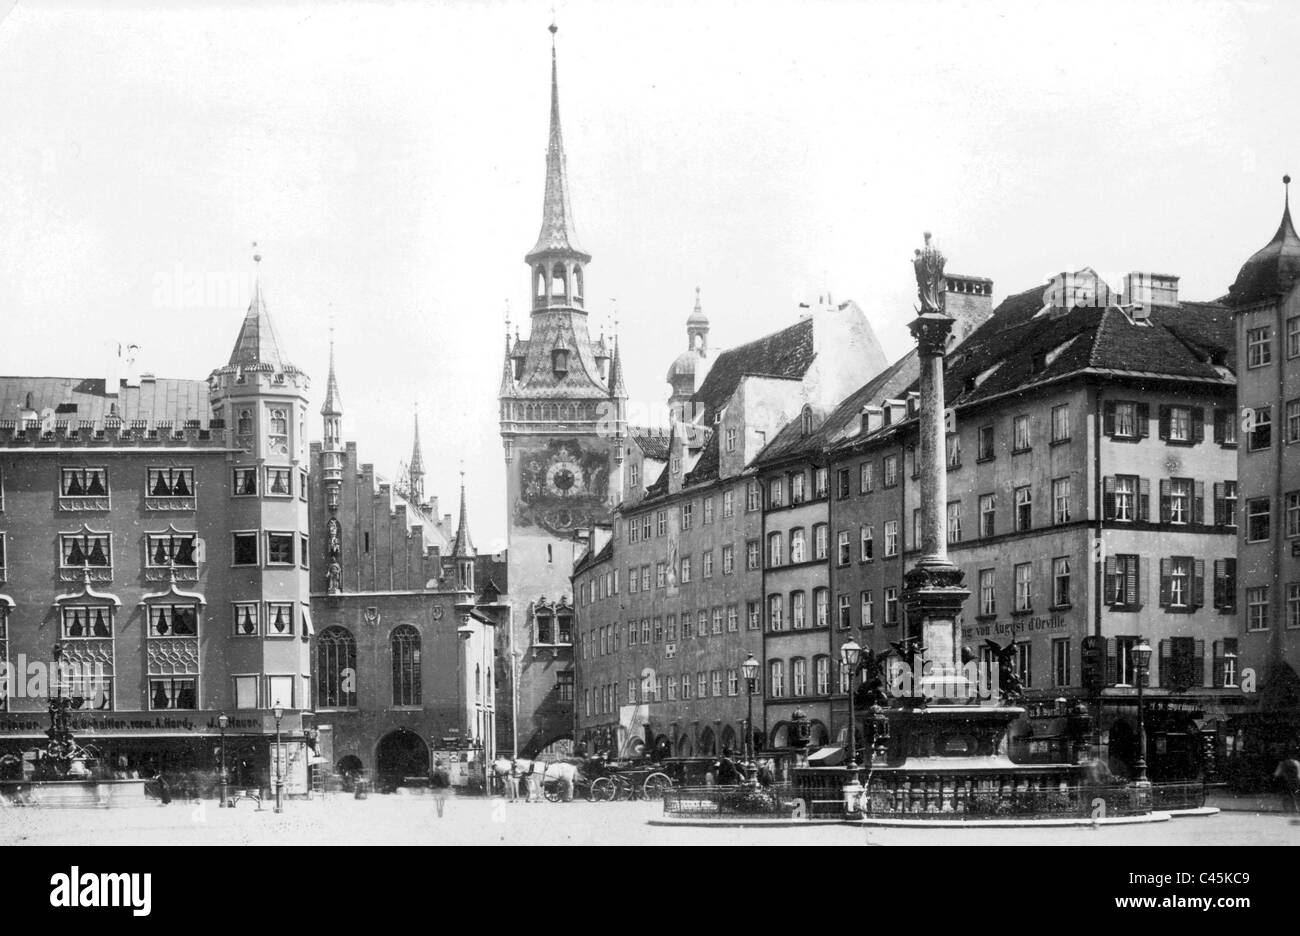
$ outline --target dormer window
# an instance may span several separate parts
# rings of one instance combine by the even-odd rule
[[[557,377],[562,377],[568,373],[568,357],[569,353],[567,349],[558,348],[552,351],[552,363],[553,371]]]
[[[802,420],[801,427],[802,435],[806,437],[812,433],[813,426],[812,412],[810,406],[805,406],[802,411]]]

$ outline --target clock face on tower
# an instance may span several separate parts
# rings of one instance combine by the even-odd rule
[[[588,526],[594,521],[608,520],[607,496],[610,470],[608,453],[589,440],[555,439],[545,443],[545,449],[518,452],[519,494],[514,506],[514,522],[520,526],[539,526],[554,534],[563,535]]]

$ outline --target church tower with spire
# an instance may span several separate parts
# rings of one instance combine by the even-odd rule
[[[527,337],[507,337],[500,396],[500,424],[507,474],[509,564],[508,579],[516,610],[511,648],[518,660],[517,722],[520,754],[530,755],[571,738],[573,709],[573,619],[570,578],[575,557],[581,553],[592,525],[608,523],[621,483],[627,399],[615,335],[612,356],[602,338],[594,339],[590,331],[585,272],[592,259],[578,241],[568,183],[561,127],[555,38],[558,28],[552,23],[551,105],[541,226],[536,242],[524,258],[529,272],[530,323]]]
[[[245,316],[227,364],[214,370],[209,378],[209,402],[214,420],[224,420],[229,452],[230,488],[222,508],[231,534],[227,541],[207,543],[208,562],[230,567],[234,626],[215,626],[209,633],[225,643],[224,659],[229,673],[257,675],[239,690],[251,694],[236,705],[243,708],[257,696],[254,707],[266,711],[283,707],[285,741],[302,738],[301,712],[311,710],[309,641],[311,634],[307,556],[309,526],[306,488],[309,466],[305,436],[310,379],[287,359],[265,303],[259,275]],[[332,371],[326,410],[340,410]],[[333,418],[336,431],[341,412],[326,414],[327,427]],[[305,770],[299,764],[284,769]]]
[[[418,506],[426,504],[424,484],[425,473],[420,440],[418,404],[414,416],[414,429],[412,457],[407,469],[410,499]]]

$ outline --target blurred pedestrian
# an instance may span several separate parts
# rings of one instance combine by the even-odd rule
[[[520,771],[517,760],[511,759],[510,770],[506,777],[507,789],[508,797],[511,802],[517,802],[519,797],[520,775]]]
[[[450,778],[440,759],[437,759],[430,777],[430,786],[434,797],[437,814],[439,818],[443,817],[446,799],[450,785]]]
[[[1282,781],[1284,788],[1283,803],[1283,811],[1300,812],[1300,762],[1293,754],[1279,762],[1273,776]]]

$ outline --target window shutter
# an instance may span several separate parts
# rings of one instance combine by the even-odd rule
[[[1107,655],[1106,664],[1106,676],[1105,681],[1107,686],[1115,686],[1118,680],[1118,666],[1116,640],[1115,638],[1106,638]]]
[[[1213,688],[1223,688],[1224,678],[1224,668],[1225,658],[1222,641],[1215,641],[1213,644],[1213,660],[1212,683]]]
[[[1225,610],[1235,611],[1237,606],[1236,598],[1237,576],[1236,572],[1238,560],[1234,557],[1223,560],[1225,564]]]
[[[1205,578],[1205,561],[1197,558],[1193,563],[1193,576],[1192,580],[1191,605],[1196,608],[1204,606]]]
[[[1149,436],[1149,406],[1145,403],[1138,403],[1136,407],[1138,438],[1146,438]]]
[[[1105,520],[1113,520],[1115,515],[1115,503],[1116,481],[1115,476],[1106,476],[1103,480],[1103,515]]]
[[[1198,407],[1191,409],[1192,427],[1192,443],[1198,444],[1204,441],[1204,423],[1205,417],[1203,408]]]
[[[1106,555],[1104,561],[1104,598],[1106,602],[1110,602],[1112,597],[1119,590],[1115,578],[1117,574],[1116,564],[1116,559],[1114,555]]]
[[[1163,639],[1158,642],[1160,677],[1159,685],[1172,688],[1176,683],[1172,655],[1171,640]]]
[[[1221,610],[1226,604],[1226,560],[1222,559],[1217,559],[1214,563],[1214,607]]]
[[[1115,411],[1116,405],[1114,401],[1105,401],[1103,408],[1103,430],[1106,435],[1113,436],[1115,432]]]
[[[1166,524],[1170,522],[1171,518],[1171,480],[1162,478],[1159,482],[1159,498],[1160,522]]]
[[[1200,688],[1204,686],[1205,677],[1204,674],[1204,643],[1203,639],[1196,639],[1194,642],[1191,670],[1191,686],[1195,688]]]
[[[1159,602],[1161,607],[1166,607],[1170,604],[1171,596],[1172,561],[1168,558],[1161,558],[1160,563],[1160,587]]]
[[[1139,566],[1140,560],[1138,556],[1134,555],[1128,557],[1125,574],[1125,597],[1126,605],[1131,609],[1135,610],[1140,607],[1141,593],[1139,575]]]
[[[1149,522],[1150,518],[1150,480],[1142,477],[1139,481],[1138,518],[1139,522]]]
[[[1170,430],[1170,407],[1162,403],[1158,408],[1159,438],[1164,439],[1168,439]]]
[[[1215,443],[1222,444],[1226,437],[1226,433],[1225,428],[1226,420],[1230,415],[1227,411],[1215,408],[1214,413],[1214,439]]]
[[[1205,485],[1203,481],[1195,481],[1193,485],[1194,498],[1193,496],[1191,522],[1197,525],[1203,525],[1205,516]]]
[[[1215,483],[1213,487],[1214,505],[1214,526],[1224,526],[1226,523],[1226,504],[1225,489],[1223,483]]]

